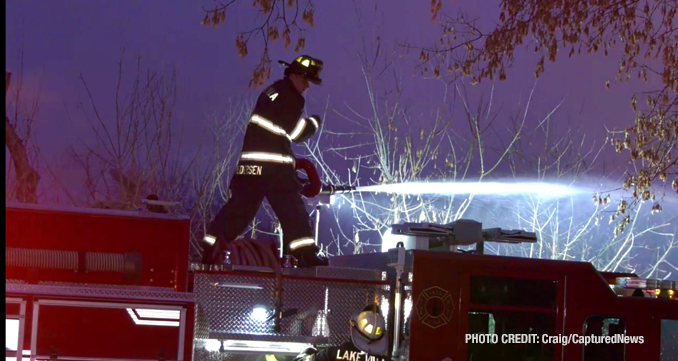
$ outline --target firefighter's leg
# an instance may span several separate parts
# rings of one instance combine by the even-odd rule
[[[270,191],[265,195],[279,220],[283,231],[283,250],[298,259],[298,267],[327,266],[329,263],[327,259],[316,255],[320,248],[315,245],[312,228],[310,222],[309,216],[302,198],[298,191],[283,190],[279,191]]]
[[[226,204],[223,206],[209,226],[205,240],[204,254],[203,263],[212,263],[220,257],[220,252],[224,249],[226,244],[232,242],[246,229],[248,225],[255,217],[264,197],[264,191],[259,181],[246,176],[241,176],[235,175],[232,180],[229,189],[230,197]],[[216,242],[211,246],[209,236]]]

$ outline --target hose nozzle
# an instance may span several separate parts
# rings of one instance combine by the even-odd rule
[[[347,193],[351,193],[355,191],[357,187],[351,186],[343,186],[327,185],[323,185],[320,194],[330,195]]]

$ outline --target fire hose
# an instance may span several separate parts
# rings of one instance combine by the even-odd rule
[[[308,160],[301,158],[296,159],[295,167],[297,171],[304,171],[304,172],[308,178],[306,179],[298,177],[303,186],[301,194],[307,198],[313,198],[321,194],[328,195],[332,195],[346,193],[350,193],[356,191],[356,187],[352,186],[323,185],[316,167]]]

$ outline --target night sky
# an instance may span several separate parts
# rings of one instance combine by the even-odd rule
[[[250,74],[258,59],[257,43],[251,43],[249,57],[238,58],[234,45],[235,31],[248,29],[253,22],[251,4],[243,4],[238,13],[229,12],[226,23],[215,29],[198,25],[203,16],[201,8],[214,5],[213,1],[71,1],[65,2],[29,0],[6,2],[6,68],[16,74],[20,50],[24,52],[24,76],[27,90],[41,88],[38,139],[43,152],[53,154],[82,136],[86,124],[76,109],[78,98],[83,96],[83,88],[78,79],[80,72],[84,76],[100,106],[110,109],[121,49],[125,47],[128,70],[132,67],[135,56],[142,56],[147,67],[176,69],[178,77],[178,98],[176,118],[184,128],[186,138],[189,142],[199,142],[204,130],[196,125],[201,115],[220,108],[228,97],[254,97],[259,90],[247,89]],[[381,35],[384,49],[396,49],[396,41],[428,46],[438,40],[439,26],[431,23],[428,5],[409,1],[359,1],[364,31],[361,31],[353,1],[316,2],[315,26],[307,35],[305,52],[325,61],[324,85],[307,91],[307,107],[310,113],[321,111],[329,96],[331,108],[347,114],[347,105],[362,112],[368,111],[364,85],[356,55],[361,48],[361,35],[372,47],[375,35]],[[562,127],[572,121],[599,143],[605,140],[605,128],[620,128],[632,123],[634,117],[629,104],[631,90],[639,90],[639,84],[623,85],[606,92],[604,82],[616,74],[616,58],[593,55],[570,59],[563,58],[556,64],[547,64],[546,74],[539,79],[533,109],[533,121],[564,99],[564,104],[556,116]],[[507,81],[495,86],[495,109],[499,109],[499,118],[504,118],[520,109],[534,82],[534,56],[518,56]],[[440,84],[419,78],[411,57],[395,64],[403,80],[404,96],[413,115],[425,119],[438,104]],[[472,14],[481,14],[489,21],[496,17],[497,7],[494,1],[482,2],[483,6],[466,1],[455,1],[444,9],[452,12],[459,5]],[[296,55],[292,50],[283,51],[279,43],[272,47],[271,58],[290,60]],[[352,131],[339,117],[329,117],[326,122],[331,129]],[[274,65],[272,80],[282,75],[282,69]],[[475,88],[488,90],[488,84],[484,83]]]

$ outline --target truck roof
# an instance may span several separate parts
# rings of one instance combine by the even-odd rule
[[[128,217],[156,218],[165,219],[171,219],[175,220],[182,219],[188,219],[190,218],[186,215],[155,213],[149,211],[139,210],[127,210],[105,209],[84,207],[66,206],[59,206],[17,203],[9,202],[6,205],[6,209],[10,208],[54,212],[80,213],[89,214],[95,214]]]

